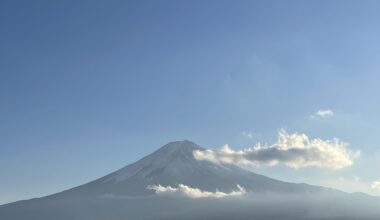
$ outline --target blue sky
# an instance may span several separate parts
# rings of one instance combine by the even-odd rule
[[[89,181],[129,164],[170,141],[188,139],[208,148],[218,148],[227,143],[234,149],[250,147],[259,142],[275,142],[279,129],[286,128],[290,133],[301,132],[315,138],[330,139],[337,137],[349,144],[349,149],[361,150],[361,156],[355,160],[353,166],[337,171],[312,168],[292,169],[282,166],[253,168],[255,172],[290,181],[311,183],[341,188],[348,191],[362,191],[377,194],[369,185],[380,178],[377,170],[380,165],[379,138],[380,86],[379,88],[380,31],[378,27],[380,2],[375,1],[1,1],[0,9],[0,204],[54,193]],[[322,118],[311,118],[312,113],[328,108],[334,112],[333,116]]]

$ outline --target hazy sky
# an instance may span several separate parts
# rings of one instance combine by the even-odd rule
[[[283,128],[290,133],[298,132],[307,134],[311,138],[331,139],[336,137],[349,144],[348,149],[360,150],[361,154],[351,166],[337,170],[314,168],[290,168],[286,166],[271,166],[250,167],[253,171],[283,180],[332,186],[349,191],[361,191],[376,194],[370,185],[380,178],[380,129],[379,125],[380,99],[380,27],[380,1],[143,1],[28,1],[6,0],[0,2],[0,204],[52,193],[73,187],[109,173],[138,159],[170,141],[187,139],[209,148],[219,148],[225,144],[236,150],[251,147],[257,142],[272,143],[276,141],[279,130]]]

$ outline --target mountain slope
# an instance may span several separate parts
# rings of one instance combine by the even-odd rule
[[[262,220],[285,219],[299,220],[314,219],[331,219],[341,217],[348,219],[365,219],[376,216],[375,211],[380,204],[378,199],[364,195],[348,194],[337,190],[304,184],[289,183],[262,176],[233,165],[225,165],[196,160],[193,156],[193,150],[205,150],[199,146],[189,141],[178,141],[169,143],[146,157],[117,171],[91,182],[56,194],[41,198],[18,202],[0,206],[0,219],[23,220],[92,220],[161,219],[255,219]],[[157,184],[175,186],[179,184],[184,184],[192,187],[214,192],[218,189],[226,193],[236,189],[237,184],[245,188],[252,197],[245,197],[214,199],[198,199],[158,196],[152,190],[148,190],[147,185]]]
[[[193,156],[193,150],[205,150],[191,141],[175,141],[167,144],[151,154],[134,163],[104,177],[89,183],[61,193],[61,195],[97,195],[108,194],[124,196],[140,196],[154,194],[151,190],[146,189],[148,185],[157,184],[175,186],[179,184],[183,184],[204,190],[211,191],[219,190],[228,192],[236,189],[236,185],[239,184],[249,191],[263,193],[267,192],[278,193],[287,193],[298,192],[309,193],[325,191],[329,191],[331,189],[303,184],[298,184],[283,182],[250,172],[237,166],[216,164],[206,161],[198,161]]]

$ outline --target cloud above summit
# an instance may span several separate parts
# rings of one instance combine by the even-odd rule
[[[323,109],[319,110],[310,116],[311,118],[316,119],[321,118],[325,118],[334,116],[334,112],[330,109]]]
[[[352,165],[355,158],[360,155],[360,151],[354,151],[347,148],[348,144],[336,138],[329,140],[325,140],[318,138],[310,138],[305,134],[293,133],[295,134],[288,134],[285,130],[281,129],[278,135],[278,140],[271,145],[262,145],[258,144],[252,148],[236,151],[232,149],[227,145],[218,150],[205,150],[203,151],[197,150],[192,153],[197,160],[207,160],[216,163],[259,166],[264,165],[272,166],[282,164],[288,167],[293,168],[315,167],[335,170],[344,168]]]

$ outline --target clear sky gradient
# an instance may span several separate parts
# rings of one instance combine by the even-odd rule
[[[361,191],[377,194],[369,185],[379,178],[380,156],[380,117],[380,72],[380,1],[146,1],[31,1],[3,0],[0,7],[0,204],[54,193],[92,180],[131,163],[170,141],[188,139],[208,148],[217,148],[228,143],[234,150],[250,147],[259,142],[274,142],[281,128],[325,139],[339,138],[362,153],[353,166],[337,171],[330,171],[309,168],[296,170],[280,166],[254,168],[255,172],[288,181],[309,183],[341,188],[348,191]],[[312,113],[328,108],[334,112],[333,116],[322,118],[311,118]]]

